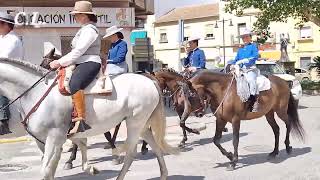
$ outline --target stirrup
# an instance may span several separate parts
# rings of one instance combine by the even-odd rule
[[[258,112],[259,105],[260,104],[256,101],[253,106],[252,109],[251,113],[252,112]]]

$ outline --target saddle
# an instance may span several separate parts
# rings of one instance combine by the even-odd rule
[[[242,102],[247,102],[250,97],[250,88],[251,88],[247,79],[246,78],[245,74],[251,71],[256,71],[257,75],[258,73],[257,79],[257,83],[256,81],[257,87],[257,91],[261,92],[264,91],[271,89],[271,84],[270,80],[266,77],[260,74],[260,73],[259,69],[255,68],[245,69],[240,69],[240,68],[237,64],[233,72],[235,74],[236,78],[237,95],[239,96]]]
[[[110,96],[112,93],[113,85],[111,79],[106,71],[106,62],[102,61],[102,65],[99,73],[97,76],[84,91],[85,96],[86,95],[93,95]],[[69,82],[70,84],[71,77],[76,67],[75,65],[71,65],[71,66],[61,68],[58,73],[58,84],[59,90],[62,95],[69,96],[71,96]]]

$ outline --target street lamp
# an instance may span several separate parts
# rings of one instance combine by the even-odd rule
[[[229,26],[233,26],[232,19],[225,19],[223,18],[222,20],[216,21],[215,27],[213,28],[219,28],[218,26],[218,22],[222,22],[223,34],[223,51],[224,67],[226,63],[225,48],[225,22],[230,21],[230,22]]]

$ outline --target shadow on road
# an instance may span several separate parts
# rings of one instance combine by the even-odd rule
[[[300,156],[311,152],[312,148],[310,147],[306,147],[302,148],[293,148],[292,152],[293,153],[289,155],[287,154],[285,149],[279,151],[279,155],[276,158],[268,160],[268,154],[270,153],[260,153],[244,155],[239,155],[239,160],[236,169],[238,169],[243,168],[248,166],[261,164],[268,163],[278,164],[281,163],[290,158]],[[217,163],[217,166],[213,167],[216,168],[223,167],[227,167],[229,163],[230,162],[226,162],[224,163]]]
[[[78,174],[54,178],[57,180],[75,180],[73,179],[82,180],[86,180],[90,179],[99,180],[104,180],[113,178],[118,176],[119,172],[120,171],[107,170],[103,170],[98,174],[94,176],[88,174],[83,172]]]
[[[173,176],[168,176],[167,180],[202,180],[206,177],[202,176],[191,176],[175,175],[171,175]],[[153,178],[151,179],[146,179],[149,180],[159,180],[159,178]]]
[[[185,152],[193,150],[194,147],[200,146],[208,144],[213,143],[213,138],[205,138],[198,140],[188,143],[186,143],[186,145],[184,149],[181,151]],[[230,141],[232,141],[233,137],[233,134],[231,133],[227,133],[229,134],[223,134],[220,142],[223,143]],[[240,138],[248,135],[248,133],[240,133],[239,136]]]

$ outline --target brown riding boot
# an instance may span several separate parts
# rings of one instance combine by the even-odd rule
[[[73,119],[72,118],[72,122],[75,122],[74,126],[69,132],[69,136],[74,135],[74,134],[79,132],[83,132],[89,129],[91,129],[91,127],[85,123],[85,99],[83,90],[79,90],[79,91],[75,93],[72,97],[74,104],[74,106],[77,112],[77,117]]]

